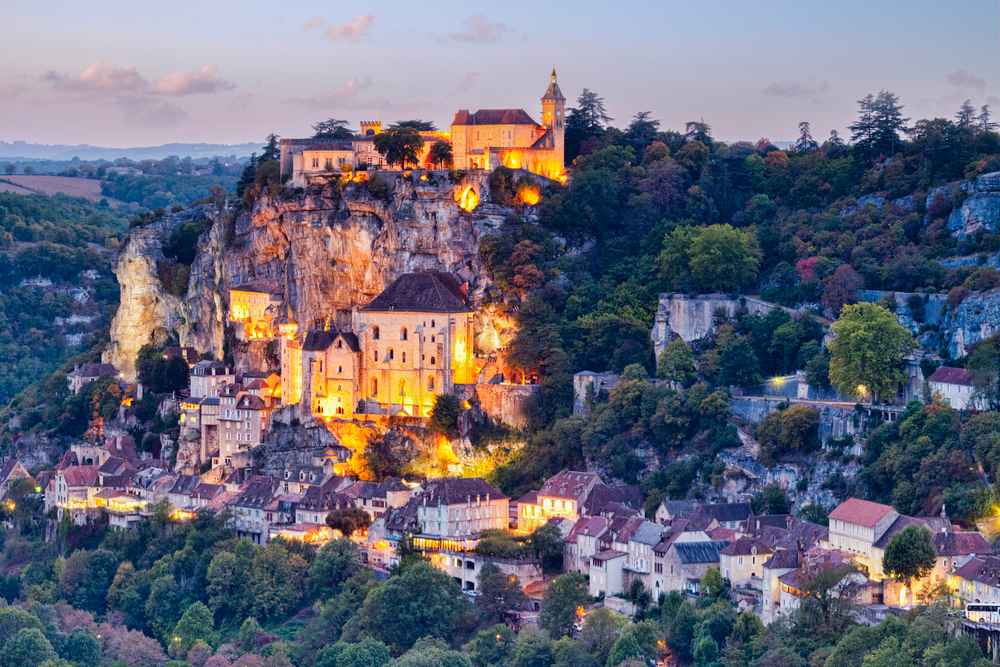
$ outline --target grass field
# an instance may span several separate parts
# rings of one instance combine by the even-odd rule
[[[45,195],[64,194],[69,196],[80,197],[93,201],[101,200],[101,182],[97,180],[80,178],[44,175],[1,175],[0,191],[14,192],[22,194],[41,194]]]

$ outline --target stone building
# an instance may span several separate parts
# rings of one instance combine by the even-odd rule
[[[474,357],[474,314],[467,301],[466,288],[451,274],[434,271],[403,274],[366,306],[352,313],[353,332],[326,330],[308,332],[301,342],[292,332],[281,340],[283,399],[284,404],[299,404],[303,413],[322,418],[350,418],[358,414],[421,417],[428,417],[439,394],[452,392],[456,385],[476,383],[476,368]]]

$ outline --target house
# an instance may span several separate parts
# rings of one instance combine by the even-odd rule
[[[10,491],[12,486],[20,480],[28,480],[32,485],[36,482],[22,463],[16,457],[9,457],[0,467],[0,498],[6,498]]]
[[[277,334],[276,321],[280,312],[279,309],[284,296],[262,282],[252,282],[233,287],[229,292],[229,306],[228,319],[234,326],[235,334],[238,340],[264,340],[272,338]]]
[[[949,576],[949,588],[952,592],[956,603],[964,607],[971,604],[991,604],[1000,605],[1000,556],[995,556],[991,554],[980,554],[969,559]]]
[[[194,364],[190,371],[189,382],[189,398],[198,399],[209,397],[218,398],[222,388],[235,381],[235,376],[231,369],[222,362],[207,360],[203,360]]]
[[[534,496],[534,502],[528,497],[518,500],[518,529],[523,532],[531,532],[554,517],[567,518],[575,522],[581,516],[583,505],[589,494],[601,480],[598,473],[564,470],[547,480]]]
[[[976,396],[972,373],[966,369],[946,366],[939,366],[928,379],[928,384],[931,395],[939,398],[957,410],[968,410],[972,409],[981,410],[988,409],[987,402],[982,398]]]
[[[271,520],[274,512],[270,508],[279,482],[267,476],[257,475],[250,478],[243,484],[240,492],[235,499],[229,506],[232,513],[233,524],[238,536],[246,538],[257,544],[264,544],[269,540]]]
[[[113,365],[105,363],[85,363],[76,365],[73,370],[67,374],[67,379],[69,388],[74,394],[78,394],[84,386],[103,378],[112,378],[117,377],[118,373],[116,368]]]
[[[849,597],[857,604],[870,604],[877,599],[878,585],[874,584],[863,574],[852,568],[850,555],[834,550],[815,548],[799,557],[798,564],[795,568],[779,576],[779,601],[773,617],[790,614],[800,607],[802,599],[809,595],[809,585],[821,572],[834,571],[840,573],[840,580],[832,587],[832,595],[836,597]]]
[[[473,552],[450,552],[446,551],[434,555],[431,562],[455,580],[465,592],[477,591],[479,587],[479,578],[482,568],[487,564],[495,565],[507,578],[516,577],[521,587],[543,580],[542,568],[538,560],[533,558],[522,559],[487,556]]]
[[[876,542],[883,537],[899,516],[898,512],[890,506],[856,498],[849,498],[837,506],[829,515],[829,535],[828,540],[831,548],[853,554],[861,566],[869,570],[881,569],[881,558],[876,564],[873,548]]]
[[[760,615],[762,622],[766,625],[776,620],[781,612],[781,577],[797,569],[800,565],[802,558],[802,550],[796,547],[789,548],[781,547],[775,549],[772,555],[763,563],[761,580],[762,602]]]
[[[305,524],[325,524],[327,515],[333,511],[354,506],[354,498],[343,493],[344,489],[352,484],[351,480],[343,477],[330,477],[318,486],[310,486],[303,491],[295,513],[295,522]]]
[[[754,585],[759,588],[763,575],[763,567],[765,562],[769,560],[773,552],[772,548],[762,540],[753,537],[743,536],[730,543],[720,551],[720,569],[722,576],[730,581],[733,587],[739,587]]]
[[[98,466],[94,465],[67,466],[57,470],[54,479],[54,504],[57,509],[57,515],[60,520],[68,513],[72,522],[77,525],[83,525],[95,517],[97,505],[94,499],[100,488],[98,482]]]
[[[691,501],[677,501],[665,499],[659,505],[654,515],[655,520],[662,524],[667,525],[676,518],[684,518],[703,525],[704,529],[727,528],[735,530],[740,529],[752,513],[749,503],[742,502],[724,503],[699,503]]]
[[[665,553],[663,560],[663,579],[665,591],[678,590],[697,595],[700,591],[700,580],[711,567],[719,567],[721,550],[727,546],[727,541],[674,541]]]
[[[589,594],[594,597],[605,597],[619,594],[625,590],[625,572],[628,554],[622,551],[611,549],[605,549],[593,555],[590,560],[589,575]]]

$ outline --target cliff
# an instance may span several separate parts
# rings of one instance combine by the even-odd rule
[[[222,357],[229,287],[250,282],[258,283],[281,295],[293,318],[305,327],[347,316],[351,308],[366,303],[403,272],[432,269],[451,271],[470,283],[473,297],[480,297],[487,283],[478,252],[480,237],[499,227],[509,210],[491,203],[484,176],[469,176],[457,183],[438,171],[427,181],[397,173],[381,173],[376,177],[386,186],[383,190],[360,183],[284,191],[276,196],[262,196],[248,209],[218,211],[206,206],[188,210],[133,230],[119,257],[116,272],[121,288],[121,303],[111,328],[111,342],[104,359],[118,367],[126,379],[135,379],[135,355],[145,343],[172,332],[181,344]],[[185,298],[169,295],[158,276],[157,265],[163,258],[163,244],[173,230],[194,216],[207,216],[213,223],[200,237]],[[456,204],[457,195],[469,187],[477,192],[480,204],[470,214]]]

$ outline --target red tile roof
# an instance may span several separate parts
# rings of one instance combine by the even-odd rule
[[[472,113],[464,109],[457,112],[453,120],[453,125],[538,125],[523,109],[482,109]]]
[[[969,386],[973,385],[973,377],[971,373],[965,369],[953,367],[942,366],[937,368],[927,381],[932,382]]]
[[[772,553],[772,549],[764,542],[748,537],[742,537],[723,548],[720,553],[729,556],[737,556],[757,554],[763,555]]]
[[[96,486],[98,475],[98,467],[95,465],[85,465],[83,466],[72,466],[62,469],[62,473],[68,486],[74,487],[91,486]]]
[[[933,540],[938,556],[962,556],[972,554],[989,554],[993,551],[990,543],[977,531],[949,531],[934,533]]]
[[[893,508],[887,505],[856,498],[849,498],[836,507],[829,515],[830,519],[863,526],[868,528],[872,528],[889,513],[894,512]]]

